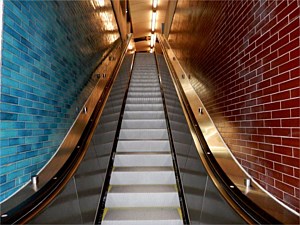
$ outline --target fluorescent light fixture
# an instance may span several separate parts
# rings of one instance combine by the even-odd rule
[[[158,0],[153,0],[153,9],[156,9],[158,4]]]
[[[92,5],[95,10],[99,7],[103,7],[105,4],[105,0],[90,0],[90,1]]]
[[[156,40],[156,34],[151,34],[151,38],[150,45],[151,48],[155,46],[154,45]]]
[[[151,31],[154,32],[156,23],[156,12],[153,12],[152,14],[151,27]]]

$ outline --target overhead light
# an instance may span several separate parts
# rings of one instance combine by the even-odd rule
[[[104,0],[92,0],[90,1],[94,9],[97,9],[99,7],[103,7],[105,4]]]
[[[152,33],[154,34],[151,34],[150,47],[153,48],[156,40],[156,34]]]
[[[151,27],[151,31],[154,32],[156,23],[156,12],[153,12],[152,14]]]
[[[153,0],[153,9],[156,9],[158,4],[158,0]]]

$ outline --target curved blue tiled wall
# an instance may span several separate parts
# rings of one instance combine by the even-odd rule
[[[76,117],[75,106],[81,107],[90,92],[83,93],[84,87],[91,81],[90,76],[103,57],[114,45],[119,37],[116,23],[110,1],[105,2],[105,7],[100,7],[92,1],[4,1],[3,16],[3,32],[1,72],[1,104],[0,113],[1,125],[0,129],[1,147],[0,190],[1,194],[0,201],[12,195],[46,164],[55,152]]]

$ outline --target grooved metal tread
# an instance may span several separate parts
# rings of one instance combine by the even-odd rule
[[[110,179],[110,186],[106,198],[105,208],[102,219],[102,224],[146,224],[182,224],[181,213],[176,181],[173,165],[173,159],[170,150],[170,146],[168,132],[166,124],[165,115],[160,86],[156,68],[154,55],[150,54],[136,54],[136,58],[128,91],[121,127],[119,134],[116,152],[114,156],[114,161],[113,168]]]

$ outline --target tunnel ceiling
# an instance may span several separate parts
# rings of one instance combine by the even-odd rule
[[[152,12],[152,8],[153,0],[129,0],[129,7],[133,31],[133,36],[136,40],[136,51],[149,51],[150,49],[151,22]],[[169,0],[158,0],[158,5],[156,10],[157,14],[156,21],[155,33],[162,33],[162,23],[164,23]]]

